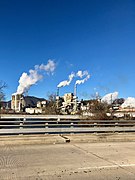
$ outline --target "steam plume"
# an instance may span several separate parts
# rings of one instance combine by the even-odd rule
[[[131,97],[128,97],[125,101],[121,106],[123,108],[129,107],[130,108],[135,108],[135,98]]]
[[[105,95],[101,100],[101,102],[106,102],[107,104],[111,104],[114,100],[118,98],[118,92],[113,92],[115,93],[110,93]]]
[[[25,73],[27,72],[22,73],[22,74],[19,80],[19,85],[17,89],[17,92],[14,94],[22,94],[28,91],[32,85],[36,84],[37,82],[43,78],[43,75],[41,74],[41,70],[44,71],[46,71],[48,73],[54,74],[53,73],[56,67],[56,63],[55,65],[54,61],[50,60],[47,61],[49,62],[45,65],[44,64],[38,65],[36,65],[34,70],[30,69],[32,70],[29,70],[29,74]]]
[[[17,94],[21,94],[24,93],[29,90],[29,89],[32,85],[36,83],[43,78],[43,76],[39,74],[38,74],[36,70],[29,70],[29,76],[28,74],[24,72],[20,78],[19,83],[19,85],[17,89]]]
[[[69,85],[74,77],[75,77],[75,74],[73,72],[69,75],[69,79],[67,80],[65,80],[59,83],[57,87],[59,88],[62,87]]]
[[[77,80],[75,84],[81,84],[82,82],[82,84],[90,78],[90,76],[88,72],[89,71],[78,71],[76,74],[76,76],[81,78],[85,76],[87,76],[85,78],[81,80]]]
[[[38,69],[46,71],[48,73],[49,73],[53,74],[54,70],[55,70],[56,66],[55,62],[53,60],[49,59],[47,65],[41,64],[40,66],[38,65],[35,67]]]
[[[72,82],[73,78],[78,77],[83,78],[81,77],[87,76],[85,78],[81,80],[77,80],[76,83],[76,84],[80,84],[85,82],[86,81],[90,78],[90,76],[88,72],[89,71],[79,71],[75,74],[73,71],[69,76],[69,79],[67,80],[65,80],[61,82],[57,85],[58,88],[63,87],[68,85]]]

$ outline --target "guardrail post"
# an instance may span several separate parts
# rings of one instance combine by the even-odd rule
[[[70,127],[70,128],[74,128],[74,127],[73,124],[74,126],[73,122],[71,122]],[[71,135],[75,133],[73,132],[70,133]]]
[[[45,128],[48,128],[48,123],[45,123]]]
[[[115,128],[119,127],[118,126],[118,122],[115,123]],[[117,132],[114,128],[114,132],[117,133]]]
[[[71,126],[69,127],[73,128],[73,122],[71,122]]]
[[[46,121],[45,126],[45,128],[48,128],[48,123]],[[45,134],[48,134],[46,131]]]
[[[23,124],[24,123],[20,122],[20,129],[23,129]]]
[[[20,132],[23,128],[23,122],[20,122],[20,127],[19,125]],[[19,135],[23,135],[23,133],[19,133]]]
[[[57,121],[59,122],[60,121],[60,117],[58,115]]]
[[[97,123],[94,123],[94,127],[97,127]]]
[[[97,123],[94,123],[94,128],[96,128],[97,127]],[[94,134],[97,134],[97,131],[94,130]]]

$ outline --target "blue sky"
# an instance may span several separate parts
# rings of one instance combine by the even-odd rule
[[[55,93],[57,85],[63,80],[68,79],[68,75],[72,72],[76,72],[79,70],[88,70],[91,75],[91,78],[83,84],[78,85],[77,90],[79,98],[87,99],[91,97],[91,95],[98,91],[101,96],[111,92],[118,91],[119,93],[119,97],[135,97],[135,85],[134,81],[135,75],[135,0],[18,0],[5,0],[0,2],[0,80],[6,82],[8,86],[5,91],[7,99],[8,101],[11,97],[12,93],[16,92],[19,79],[23,72],[28,73],[30,69],[33,69],[35,65],[46,64],[49,58],[55,61],[57,65],[53,76],[44,74],[44,78],[35,85],[32,86],[29,91],[29,95],[37,96],[46,98],[49,93]],[[67,92],[73,92],[75,80],[74,78],[71,84],[60,89],[60,96]]]

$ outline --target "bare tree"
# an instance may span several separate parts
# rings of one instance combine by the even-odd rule
[[[4,89],[5,88],[7,87],[6,83],[2,81],[0,81],[0,115],[1,113],[1,101],[4,100],[5,96]]]
[[[56,101],[56,96],[53,92],[52,94],[48,94],[48,100],[47,105],[45,109],[46,114],[57,114]]]
[[[4,88],[8,87],[7,86],[5,82],[1,81],[0,82],[0,101],[4,100],[5,96],[4,92]]]
[[[89,108],[88,112],[92,113],[94,116],[90,116],[89,118],[92,119],[90,118],[95,119],[108,119],[107,115],[106,114],[108,111],[109,113],[109,108],[108,104],[104,103],[103,104],[100,100],[94,99],[90,100],[89,101]]]

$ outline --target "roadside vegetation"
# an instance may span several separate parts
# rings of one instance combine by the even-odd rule
[[[107,116],[107,113],[111,114],[110,115],[112,114],[111,105],[106,104],[108,103],[103,103],[99,100],[95,99],[93,99],[86,102],[89,104],[89,105],[86,111],[84,111],[80,110],[78,114],[83,116],[81,117],[84,118],[96,120],[97,119],[104,120],[110,119],[112,118],[111,116]]]
[[[55,115],[58,114],[56,106],[56,95],[52,93],[53,94],[49,94],[48,97],[48,102],[45,108],[45,112],[44,110],[45,114],[51,115]]]
[[[5,95],[4,90],[7,86],[7,84],[5,82],[1,81],[0,82],[0,115],[1,113],[1,104],[4,99],[5,99]]]

